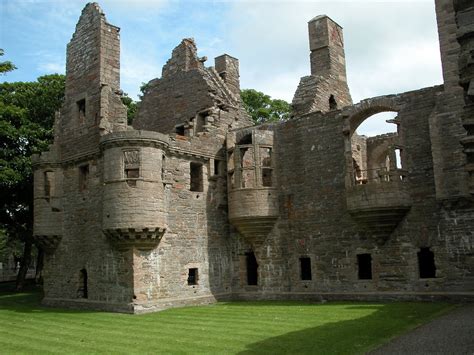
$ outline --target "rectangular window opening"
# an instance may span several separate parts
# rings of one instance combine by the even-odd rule
[[[232,171],[228,173],[228,177],[231,189],[234,189],[235,187],[235,183],[234,172]]]
[[[88,189],[89,169],[89,165],[84,165],[79,167],[79,187],[81,191],[84,191]]]
[[[179,126],[175,126],[175,131],[176,135],[181,136],[185,136],[185,129],[184,125],[177,125]]]
[[[86,101],[87,100],[83,99],[76,102],[77,106],[78,118],[78,122],[81,123],[81,124],[85,122],[86,112]]]
[[[199,163],[191,162],[190,165],[190,191],[202,192],[203,190],[203,165]]]
[[[311,260],[309,257],[303,257],[301,258],[300,259],[300,271],[301,280],[312,280]]]
[[[47,171],[45,172],[44,173],[44,194],[45,198],[49,199],[53,194],[52,192],[53,186],[53,178],[54,176],[52,171]]]
[[[246,258],[247,280],[247,284],[250,285],[258,285],[258,264],[254,253],[252,252],[248,252],[250,253],[246,253]]]
[[[419,278],[436,278],[436,269],[434,257],[434,253],[430,249],[429,247],[422,247],[417,254],[418,258],[419,272]]]
[[[140,176],[140,150],[127,150],[123,151],[124,169],[124,177],[127,181],[127,184],[132,187],[136,187],[137,181],[136,181]]]
[[[214,174],[215,176],[219,176],[220,174],[221,161],[216,159],[214,159]]]
[[[263,187],[271,187],[272,185],[272,169],[266,168],[262,168],[262,183]]]
[[[209,115],[209,113],[207,112],[202,112],[197,115],[195,122],[195,128],[194,133],[196,134],[204,131],[204,127],[207,123],[207,118]]]
[[[371,254],[358,254],[357,256],[358,268],[358,278],[361,280],[368,280],[372,279],[372,259]]]
[[[188,285],[197,285],[198,279],[198,269],[196,268],[190,268],[188,271],[188,280],[187,278]]]
[[[272,165],[272,148],[267,147],[263,147],[261,148],[260,149],[260,158],[261,166],[266,167],[271,167]]]
[[[166,173],[166,156],[164,155],[162,155],[162,160],[161,164],[162,162],[161,169],[161,178],[164,183],[166,177],[166,175],[165,177]]]

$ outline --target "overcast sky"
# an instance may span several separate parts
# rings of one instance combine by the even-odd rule
[[[301,76],[310,74],[307,22],[316,15],[326,14],[343,27],[349,88],[354,102],[369,97],[407,91],[442,83],[442,77],[434,5],[433,0],[365,1],[238,1],[104,0],[99,2],[109,23],[121,27],[121,87],[135,99],[141,84],[161,75],[161,68],[171,54],[172,49],[185,37],[193,37],[197,43],[199,55],[208,57],[207,66],[213,65],[213,58],[225,53],[240,59],[241,87],[257,89],[273,97],[291,101]],[[44,74],[64,73],[66,45],[71,37],[80,14],[87,1],[79,0],[0,0],[0,47],[6,51],[3,59],[12,60],[19,69],[2,77],[0,81],[31,81]]]

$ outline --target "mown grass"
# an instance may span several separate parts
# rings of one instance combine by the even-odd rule
[[[419,325],[448,310],[454,306],[441,303],[336,303],[314,304],[299,302],[239,302],[219,303],[207,306],[179,308],[146,315],[131,315],[97,312],[63,310],[44,308],[39,305],[40,296],[38,292],[16,294],[0,291],[0,353],[6,354],[71,353],[117,353],[232,354],[240,353],[295,354],[352,354],[363,353],[401,333]]]

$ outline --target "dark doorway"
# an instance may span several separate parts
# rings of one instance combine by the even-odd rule
[[[422,247],[417,254],[418,258],[419,272],[419,278],[436,278],[436,268],[434,258],[434,254],[429,247]]]
[[[246,253],[246,257],[247,279],[247,284],[250,285],[258,285],[258,264],[254,253],[253,252],[250,252]]]
[[[82,269],[81,271],[80,269],[79,280],[78,297],[87,299],[88,297],[88,277],[86,269]]]
[[[311,263],[311,259],[308,257],[303,257],[301,258],[300,259],[300,263],[301,271],[300,276],[301,274],[301,280],[312,280]]]
[[[358,267],[358,278],[362,280],[368,280],[372,279],[372,270],[371,263],[372,261],[371,254],[359,254],[357,255]]]

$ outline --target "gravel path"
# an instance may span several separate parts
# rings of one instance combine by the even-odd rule
[[[369,353],[373,355],[404,354],[474,354],[474,304],[469,304],[456,309],[410,332],[395,339],[383,346]]]

